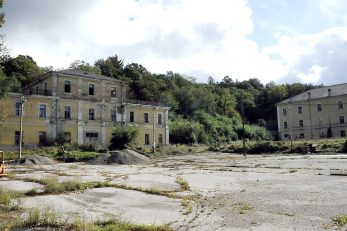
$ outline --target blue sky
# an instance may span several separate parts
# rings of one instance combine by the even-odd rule
[[[5,0],[4,9],[6,16],[6,23],[2,30],[6,37],[6,44],[10,49],[11,55],[26,54],[32,56],[40,66],[52,66],[57,69],[68,67],[70,63],[77,59],[93,63],[98,59],[116,54],[127,63],[136,62],[142,64],[152,72],[161,73],[172,71],[196,77],[198,81],[206,81],[209,75],[218,81],[227,75],[239,80],[257,77],[264,83],[271,81],[282,83],[287,82],[319,83],[330,84],[346,82],[345,71],[347,40],[347,2],[343,0],[232,0],[151,0],[62,0],[58,1],[50,0]]]

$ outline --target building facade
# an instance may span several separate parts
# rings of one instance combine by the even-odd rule
[[[135,142],[140,145],[169,144],[169,131],[168,118],[169,108],[161,103],[132,100],[127,98],[126,86],[125,82],[108,77],[75,69],[49,72],[24,89],[23,94],[26,101],[23,105],[23,113],[21,109],[21,94],[15,93],[9,93],[7,97],[0,101],[0,112],[2,116],[0,123],[0,144],[3,149],[14,147],[19,144],[20,126],[20,117],[22,112],[23,123],[23,146],[34,146],[55,141],[63,136],[73,144],[84,145],[94,144],[104,148],[109,146],[114,125],[119,123],[123,126],[133,126],[138,128],[139,132]]]
[[[278,129],[280,140],[315,139],[337,137],[345,137],[347,130],[347,84],[339,84],[331,86],[313,89],[285,100],[277,104],[277,109]]]

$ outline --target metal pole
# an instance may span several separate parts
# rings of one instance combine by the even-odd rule
[[[292,140],[293,142],[292,138],[293,134],[293,129],[291,128],[293,128],[291,116],[291,110],[290,112],[291,107],[289,105],[288,108],[289,115],[290,127],[290,141],[291,153],[293,150],[293,144]]]
[[[243,155],[246,156],[245,138],[245,128],[244,113],[243,94],[241,97],[241,107],[242,123],[242,130],[243,130],[242,134],[243,150]]]
[[[152,133],[153,139],[153,153],[155,153],[155,147],[156,149],[155,144],[156,146],[155,141],[155,111],[156,107],[154,105],[153,108],[153,130],[152,128],[153,132],[153,135]]]
[[[20,113],[20,129],[19,146],[19,159],[21,159],[22,151],[23,135],[23,114],[24,104],[26,100],[25,100],[24,96],[21,96],[20,99],[21,108]]]

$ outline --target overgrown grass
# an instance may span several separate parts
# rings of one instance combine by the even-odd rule
[[[325,139],[305,141],[303,140],[297,140],[293,141],[293,146],[291,150],[291,146],[290,141],[264,141],[260,142],[252,141],[246,141],[246,151],[248,154],[281,153],[301,153],[301,147],[311,144],[315,144],[317,145],[316,149],[317,153],[347,153],[347,143],[346,139],[339,138],[341,139]],[[237,141],[230,144],[227,144],[208,148],[211,151],[215,151],[235,153],[243,153],[243,145],[241,141]]]
[[[43,228],[54,228],[58,230],[88,231],[111,231],[115,230],[120,231],[173,231],[168,225],[147,225],[135,224],[117,219],[105,220],[107,221],[90,222],[83,220],[79,218],[72,220],[67,217],[65,217],[61,214],[50,208],[41,209],[35,208],[28,211],[24,218],[18,219],[16,221],[9,225],[10,229]]]
[[[177,175],[175,182],[180,185],[182,191],[186,191],[190,190],[190,187],[187,181],[185,181],[182,177],[178,176]]]
[[[341,216],[335,217],[333,220],[335,224],[339,227],[342,227],[346,225],[347,223],[347,215],[343,215]]]
[[[2,188],[0,188],[0,212],[6,212],[18,210],[20,209],[20,198],[23,197],[23,194],[18,192],[6,190]]]

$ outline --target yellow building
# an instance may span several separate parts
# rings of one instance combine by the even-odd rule
[[[29,86],[24,89],[24,96],[26,101],[23,105],[23,146],[31,147],[55,141],[63,135],[69,138],[71,143],[81,145],[95,144],[101,147],[108,147],[112,134],[112,127],[118,123],[124,126],[136,126],[140,130],[135,142],[140,145],[169,144],[168,107],[160,103],[133,100],[127,98],[126,83],[113,78],[75,69],[48,72]],[[9,93],[4,99],[0,100],[0,114],[3,118],[0,122],[0,145],[3,149],[16,147],[19,143],[21,108],[20,98],[23,94]]]
[[[334,85],[310,90],[283,101],[277,104],[277,109],[278,129],[280,140],[313,139],[336,137],[346,137],[347,127],[347,110],[346,106],[347,98],[347,84],[337,84],[339,85]]]

